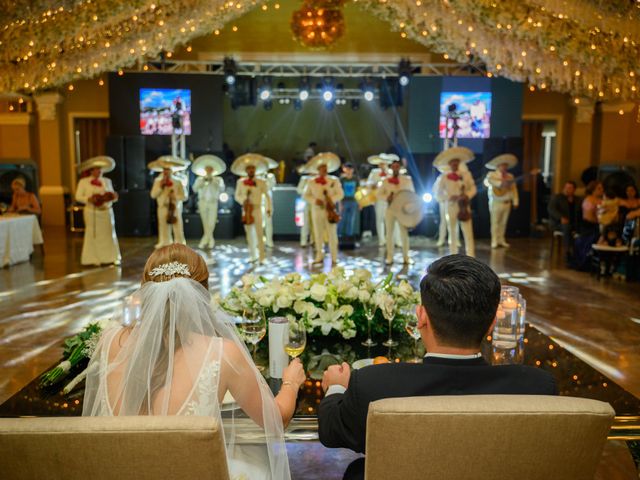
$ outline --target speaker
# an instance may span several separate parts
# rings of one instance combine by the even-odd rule
[[[198,213],[183,213],[183,226],[184,230],[185,238],[190,239],[200,239],[203,234],[203,230],[201,218]]]
[[[145,137],[140,135],[124,137],[125,170],[126,186],[126,190],[143,190],[147,188],[146,182],[147,174],[145,156]]]
[[[117,235],[125,237],[130,236],[138,237],[141,236],[150,236],[156,223],[156,214],[150,194],[150,190],[136,190],[132,191],[123,191],[119,192],[119,200],[114,205],[114,211]]]
[[[106,154],[114,159],[116,163],[115,169],[107,175],[112,179],[115,191],[128,190],[143,190],[147,188],[146,181],[145,138],[139,135],[137,136],[109,136],[106,140]]]

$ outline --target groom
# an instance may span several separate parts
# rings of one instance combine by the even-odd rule
[[[326,394],[319,407],[319,435],[321,443],[326,447],[351,449],[365,454],[366,423],[369,403],[384,398],[438,395],[491,394],[521,394],[556,395],[555,381],[550,374],[536,368],[518,365],[489,366],[480,355],[481,342],[493,328],[501,289],[499,279],[489,267],[471,257],[463,255],[449,255],[431,264],[420,284],[422,303],[417,307],[418,327],[427,352],[422,364],[394,363],[371,366],[351,372],[347,363],[331,366],[325,371],[322,385]],[[364,462],[360,460],[349,466],[345,478],[363,478]]]

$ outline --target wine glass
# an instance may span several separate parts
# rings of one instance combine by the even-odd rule
[[[261,311],[249,310],[243,312],[243,316],[240,320],[239,324],[239,328],[244,341],[253,345],[252,354],[252,358],[256,368],[260,371],[264,370],[264,366],[257,364],[256,357],[257,345],[266,334],[266,319]]]
[[[398,345],[398,342],[392,339],[392,323],[395,316],[396,311],[394,307],[394,313],[388,321],[389,325],[389,335],[388,340],[384,341],[382,344],[390,348]]]
[[[418,328],[418,322],[417,315],[409,308],[403,310],[403,315],[405,319],[405,329],[414,341],[414,346],[413,350],[414,356],[410,363],[419,363],[420,360],[417,354],[418,346],[418,341],[421,337],[420,332]]]
[[[376,304],[368,303],[363,303],[364,310],[364,314],[367,321],[368,335],[367,339],[361,343],[363,346],[370,347],[377,345],[377,343],[371,339],[371,323],[375,315],[377,308]]]
[[[302,321],[290,320],[288,323],[288,328],[286,333],[284,349],[286,353],[290,356],[292,360],[302,354],[306,346],[306,329]]]

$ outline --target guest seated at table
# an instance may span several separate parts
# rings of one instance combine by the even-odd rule
[[[26,180],[22,177],[17,177],[12,181],[11,186],[13,193],[12,202],[7,211],[12,213],[27,214],[33,214],[38,215],[42,212],[37,198],[34,193],[26,191]]]
[[[626,187],[625,192],[625,199],[620,199],[619,203],[621,212],[620,212],[623,219],[632,220],[635,218],[640,217],[640,200],[636,186],[631,184]]]
[[[163,415],[197,415],[217,418],[224,429],[230,478],[265,479],[286,479],[290,477],[283,432],[294,412],[297,394],[306,377],[301,362],[295,359],[284,370],[282,387],[276,398],[250,358],[243,342],[238,338],[231,318],[219,309],[212,309],[208,285],[209,273],[203,257],[184,245],[172,243],[153,252],[145,265],[141,288],[131,297],[138,301],[139,317],[128,326],[112,328],[104,332],[88,367],[83,409],[84,416]],[[235,414],[222,420],[221,407],[228,392],[232,397],[225,406]],[[241,428],[256,441],[240,443],[237,437]],[[179,472],[172,472],[171,478],[180,477]],[[238,408],[246,414],[244,419]]]
[[[598,207],[601,205],[603,199],[604,191],[602,182],[593,180],[587,185],[586,190],[587,195],[582,202],[582,216],[581,235],[599,233],[599,224],[597,214]]]
[[[581,199],[575,196],[576,184],[572,181],[567,181],[565,184],[561,193],[553,195],[549,201],[548,208],[550,227],[552,231],[561,231],[563,234],[563,245],[567,251],[571,245],[573,236],[578,230],[578,225],[581,217],[580,212]]]
[[[522,365],[491,366],[481,357],[480,344],[494,326],[501,288],[498,277],[488,266],[473,258],[463,255],[449,255],[431,264],[420,284],[422,304],[417,307],[418,327],[427,353],[422,364],[394,363],[369,366],[352,372],[347,363],[331,366],[325,371],[322,384],[326,394],[319,407],[319,438],[323,445],[334,448],[347,448],[365,453],[366,425],[369,403],[384,398],[441,395],[488,394],[519,394],[550,395],[557,394],[554,378],[545,371]],[[363,478],[363,458],[349,466],[345,478]]]

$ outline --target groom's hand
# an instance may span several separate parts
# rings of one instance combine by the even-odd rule
[[[333,365],[327,368],[323,376],[322,387],[325,393],[329,387],[333,385],[342,385],[345,389],[348,387],[350,376],[350,369],[349,365],[345,361],[340,365]]]

